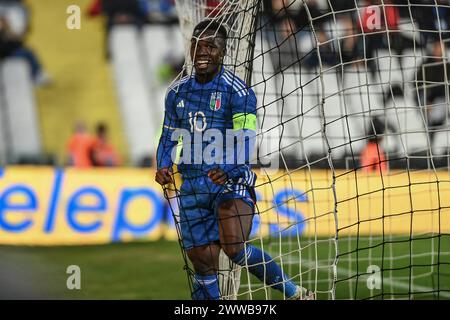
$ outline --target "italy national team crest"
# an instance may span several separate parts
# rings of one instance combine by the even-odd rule
[[[210,105],[210,109],[213,111],[218,111],[221,107],[221,92],[214,92],[211,94]]]

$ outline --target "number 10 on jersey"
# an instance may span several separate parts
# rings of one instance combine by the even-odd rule
[[[207,124],[206,122],[206,118],[205,114],[201,111],[198,111],[194,113],[193,112],[189,112],[189,118],[190,130],[193,134],[194,130],[198,132],[203,132],[206,128]],[[201,116],[201,119],[199,119],[199,116]]]

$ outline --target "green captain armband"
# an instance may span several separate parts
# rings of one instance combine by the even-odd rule
[[[255,114],[245,113],[238,113],[234,115],[233,116],[233,130],[247,129],[251,130],[256,131],[256,116]]]

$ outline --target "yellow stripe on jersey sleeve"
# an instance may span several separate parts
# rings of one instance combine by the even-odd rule
[[[256,131],[256,116],[255,114],[245,113],[238,113],[233,115],[233,130],[247,129]]]

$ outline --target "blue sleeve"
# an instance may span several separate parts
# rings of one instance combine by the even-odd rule
[[[142,15],[147,16],[150,12],[149,4],[148,4],[147,0],[138,0],[138,4],[140,12]]]
[[[254,92],[251,88],[246,87],[246,88],[236,92],[232,96],[232,114],[234,115],[242,113],[256,115],[256,107],[257,103],[256,96]]]
[[[172,134],[175,129],[179,128],[179,121],[174,107],[173,94],[170,90],[167,94],[165,102],[165,109],[163,125],[162,132],[159,142],[157,150],[157,169],[168,167],[172,167],[173,163],[172,154],[172,150],[178,145],[178,140],[172,141]]]
[[[232,110],[233,132],[235,139],[234,150],[226,151],[234,153],[234,161],[231,165],[228,161],[224,166],[223,170],[227,173],[228,178],[236,182],[247,184],[251,184],[249,180],[254,180],[251,174],[249,174],[251,167],[251,163],[254,162],[254,152],[256,144],[256,108],[257,102],[255,94],[250,88],[245,88],[247,89],[234,93],[232,100]]]

